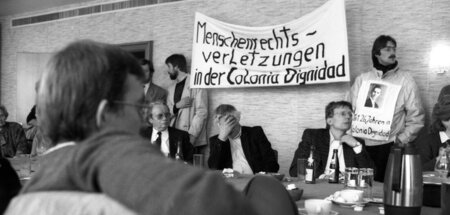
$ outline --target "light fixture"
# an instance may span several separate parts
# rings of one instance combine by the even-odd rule
[[[445,72],[450,70],[450,46],[446,43],[437,43],[432,49],[430,55],[430,60],[429,65],[431,69],[437,73],[445,73]]]

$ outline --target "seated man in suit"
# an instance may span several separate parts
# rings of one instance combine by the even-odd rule
[[[289,171],[291,176],[296,177],[297,175],[297,159],[302,158],[306,159],[309,157],[311,145],[315,145],[315,152],[313,156],[316,163],[315,173],[314,177],[318,177],[322,174],[328,175],[332,172],[329,171],[329,164],[332,157],[333,149],[338,149],[338,156],[340,167],[340,173],[345,172],[345,167],[369,168],[373,168],[374,166],[372,161],[365,149],[364,141],[362,139],[356,138],[346,133],[351,127],[352,119],[352,106],[349,102],[343,101],[329,103],[326,107],[326,121],[327,125],[325,129],[306,129],[303,134],[302,139],[296,151]]]
[[[263,130],[260,126],[252,127],[241,126],[239,123],[240,117],[240,111],[239,113],[233,105],[223,104],[216,108],[214,122],[219,126],[219,134],[210,138],[210,156],[208,160],[209,168],[216,169],[232,168],[236,171],[246,174],[254,174],[261,171],[268,172],[276,172],[279,170],[279,166],[273,150],[270,143],[265,135]]]
[[[150,103],[148,113],[146,117],[151,126],[148,126],[141,129],[141,135],[144,137],[149,139],[151,144],[155,145],[166,156],[176,159],[182,159],[186,162],[192,163],[193,153],[193,147],[189,140],[189,134],[186,132],[175,128],[169,127],[171,116],[170,111],[167,105],[161,101],[158,101]]]

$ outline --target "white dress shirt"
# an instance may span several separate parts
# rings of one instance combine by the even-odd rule
[[[147,82],[149,83],[144,84],[144,95],[146,95],[148,90],[150,86],[150,83],[152,82]]]
[[[334,136],[332,134],[330,130],[330,144],[328,157],[325,172],[323,172],[327,175],[331,174],[331,170],[329,168],[330,163],[333,155],[333,151],[334,149],[338,149],[339,171],[342,173],[345,173],[345,168],[346,168],[345,164],[345,160],[343,152],[342,142],[338,140],[335,140]],[[362,145],[360,144],[357,146],[352,148],[356,155],[357,154],[361,153],[362,149]]]
[[[161,144],[160,149],[163,154],[167,157],[168,156],[170,152],[169,147],[169,138],[168,129],[161,131]],[[152,144],[156,144],[153,142],[155,142],[158,136],[158,134],[157,134],[159,131],[153,128],[152,130],[151,143]]]
[[[440,131],[439,134],[441,142],[441,143],[445,143],[446,141],[450,139],[445,132],[446,131]]]
[[[243,151],[242,144],[240,137],[241,135],[241,130],[238,135],[234,139],[228,138],[230,142],[230,146],[232,158],[232,162],[233,170],[234,170],[242,174],[253,174],[251,167],[250,167]]]

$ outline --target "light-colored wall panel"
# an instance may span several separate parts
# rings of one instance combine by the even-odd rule
[[[119,11],[15,28],[9,28],[9,22],[12,17],[4,17],[2,33],[2,59],[1,100],[12,110],[11,119],[16,119],[16,105],[17,91],[16,86],[17,68],[15,64],[18,52],[53,52],[74,39],[92,39],[115,44],[153,40],[153,56],[156,72],[154,80],[163,87],[167,87],[172,83],[168,77],[164,63],[166,57],[174,53],[184,54],[190,59],[192,43],[194,14],[200,12],[219,20],[239,25],[256,26],[273,25],[288,22],[302,16],[323,4],[325,0],[190,0]],[[398,56],[401,67],[414,75],[419,87],[428,115],[442,85],[449,84],[449,74],[437,75],[428,69],[428,59],[432,43],[436,40],[450,40],[448,24],[450,20],[450,2],[446,0],[381,0],[377,1],[363,0],[346,0],[347,23],[349,46],[351,79],[368,70],[372,65],[370,52],[374,39],[381,34],[393,35],[399,43]],[[215,89],[209,91],[210,112],[220,103],[229,103],[235,105],[243,114],[242,123],[248,125],[262,125],[274,148],[278,150],[281,172],[286,173],[304,128],[324,126],[324,107],[329,101],[341,99],[349,88],[350,83],[337,83],[325,85],[240,89]],[[208,131],[211,135],[217,133],[217,129],[213,124],[210,116]],[[85,6],[97,3],[110,2],[114,0],[102,0],[89,3],[80,3],[75,6]],[[50,12],[68,8],[58,7],[41,12]]]

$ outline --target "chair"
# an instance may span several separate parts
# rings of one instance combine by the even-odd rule
[[[105,195],[104,194],[68,191],[50,191],[48,192],[40,192],[24,194],[18,196],[13,199],[7,209],[4,215],[57,215],[61,214],[82,215],[97,215],[101,214],[122,215],[133,215],[137,214],[119,203]]]
[[[273,150],[274,154],[277,162],[278,162],[278,151],[274,149]]]

